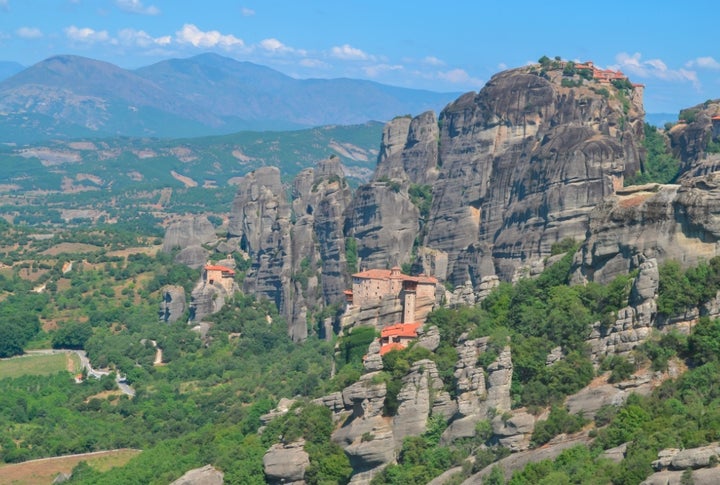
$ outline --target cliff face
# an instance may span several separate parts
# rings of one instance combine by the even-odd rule
[[[297,176],[292,187],[292,203],[288,199],[278,168],[264,167],[249,174],[240,181],[230,218],[227,236],[249,255],[252,265],[245,278],[244,291],[266,297],[273,301],[288,321],[290,336],[297,341],[307,337],[308,313],[325,305],[342,302],[342,292],[347,286],[347,274],[345,256],[345,241],[343,233],[344,215],[351,193],[338,158],[332,158],[318,163],[315,168],[306,169]]]
[[[684,179],[680,185],[661,185],[653,184],[629,188],[599,204],[591,214],[588,236],[575,257],[574,281],[579,283],[588,280],[606,283],[618,275],[637,268],[645,258],[656,258],[661,262],[671,259],[677,260],[684,266],[696,265],[700,260],[707,260],[720,254],[718,243],[720,239],[720,178],[717,173],[706,176]]]
[[[450,262],[446,277],[457,284],[469,279],[475,283],[483,276],[495,273],[505,279],[512,279],[535,262],[548,255],[552,244],[567,237],[582,238],[587,227],[587,213],[619,184],[626,169],[626,151],[621,142],[622,136],[633,137],[630,132],[619,132],[619,121],[622,111],[607,98],[574,88],[562,88],[538,75],[509,71],[495,76],[477,96],[467,95],[448,107],[441,116],[441,162],[443,174],[435,189],[426,245],[447,252]],[[457,238],[452,225],[463,228]]]
[[[458,285],[470,280],[475,287],[487,276],[496,275],[508,280],[527,274],[548,255],[552,244],[565,238],[584,239],[590,210],[623,183],[623,175],[641,169],[642,103],[640,88],[621,92],[611,85],[587,80],[582,86],[563,87],[561,71],[537,72],[537,66],[506,71],[493,77],[480,93],[468,93],[444,109],[439,118],[439,129],[435,129],[431,112],[413,119],[399,118],[388,124],[384,134],[375,182],[359,189],[355,196],[346,231],[355,235],[367,264],[400,263],[415,259],[429,273]],[[407,220],[412,217],[399,200],[390,200],[387,208],[378,193],[394,189],[401,200],[409,184],[433,184],[431,208],[427,222],[413,227]],[[387,215],[403,211],[402,227]],[[415,249],[397,241],[412,241],[419,237],[421,245]],[[379,188],[377,180],[389,180],[394,183]],[[425,257],[430,251],[434,256],[429,260]]]

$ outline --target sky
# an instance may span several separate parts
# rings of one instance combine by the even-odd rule
[[[551,1],[416,0],[409,2],[391,0],[0,0],[0,61],[12,61],[28,66],[54,55],[73,54],[109,62],[130,70],[170,58],[187,58],[207,51],[267,66],[296,78],[351,78],[371,80],[385,84],[443,92],[478,91],[497,72],[537,61],[543,55],[577,61],[592,60],[597,66],[623,71],[632,82],[645,84],[645,108],[647,113],[673,113],[720,96],[720,45],[717,24],[720,4],[715,1],[605,0],[601,2]]]

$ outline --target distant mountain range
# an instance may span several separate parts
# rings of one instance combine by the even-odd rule
[[[168,60],[134,70],[127,70],[106,62],[72,55],[54,56],[27,68],[15,63],[0,62],[0,107],[0,143],[25,143],[60,138],[123,136],[184,137],[224,134],[244,130],[283,130],[335,124],[342,125],[363,123],[370,120],[387,121],[398,115],[417,114],[428,110],[439,111],[461,93],[443,93],[394,87],[368,81],[349,79],[295,79],[266,67],[213,54],[203,54],[191,58]]]

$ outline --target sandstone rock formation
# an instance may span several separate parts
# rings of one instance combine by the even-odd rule
[[[373,378],[377,373],[364,374],[360,381],[346,388],[342,393],[342,398],[345,411],[349,412],[341,426],[332,433],[332,440],[343,448],[349,459],[354,472],[352,483],[368,483],[373,476],[381,471],[383,467],[395,459],[395,446],[391,420],[382,416],[383,405],[387,390],[385,382],[374,382]]]
[[[450,442],[459,438],[474,436],[477,422],[491,417],[492,413],[497,413],[501,414],[511,409],[510,388],[513,370],[509,345],[503,348],[496,361],[484,369],[478,365],[478,357],[486,351],[488,347],[489,337],[484,337],[477,339],[461,341],[456,348],[458,353],[458,361],[455,368],[457,411],[442,436],[443,442]]]
[[[403,385],[397,397],[398,403],[398,408],[393,420],[393,436],[396,448],[401,448],[403,440],[406,436],[416,436],[422,434],[427,428],[427,421],[433,411],[447,419],[453,414],[454,410],[450,402],[449,394],[443,390],[443,383],[439,377],[435,362],[427,359],[414,362],[409,372],[403,379]],[[442,409],[436,409],[436,403],[442,403]]]
[[[587,341],[590,347],[593,361],[598,362],[606,355],[626,355],[649,336],[656,324],[657,309],[656,298],[659,287],[659,273],[656,259],[650,259],[640,263],[638,275],[633,282],[628,306],[618,311],[616,320],[613,325],[606,327],[603,322],[595,322]]]
[[[285,316],[291,305],[290,285],[288,285],[292,271],[291,250],[291,211],[280,177],[280,171],[274,167],[262,167],[247,175],[240,180],[228,223],[228,236],[239,240],[240,248],[250,255],[252,265],[246,276],[244,283],[244,291],[272,300]],[[300,335],[295,335],[299,340],[304,337],[300,328]],[[295,336],[294,329],[289,332]]]
[[[437,165],[439,129],[435,112],[430,111],[413,118],[406,116],[396,118],[389,122],[384,128],[377,168],[374,175],[374,180],[386,179],[404,181],[420,185],[432,184],[438,178],[439,172]]]
[[[668,132],[670,143],[673,153],[681,162],[681,179],[697,177],[718,171],[720,167],[720,154],[711,152],[707,149],[710,141],[717,140],[720,135],[720,120],[712,119],[720,114],[720,100],[713,100],[681,111],[680,116],[685,122],[675,124]]]
[[[185,291],[183,287],[175,285],[168,285],[161,289],[162,300],[160,305],[159,316],[161,321],[168,323],[172,323],[179,320],[184,315],[186,308],[186,302]]]
[[[302,171],[295,179],[292,189],[292,204],[288,199],[277,168],[265,166],[240,179],[229,222],[228,233],[230,240],[238,241],[239,248],[247,253],[253,264],[245,277],[244,291],[270,298],[288,322],[290,336],[297,341],[307,338],[308,312],[320,310],[326,304],[341,303],[347,283],[345,237],[343,233],[344,215],[351,193],[338,158],[334,157],[318,162],[316,167]]]
[[[439,276],[457,284],[470,280],[477,285],[482,277],[495,274],[506,280],[520,276],[531,264],[549,255],[551,244],[567,237],[582,238],[587,227],[587,215],[594,206],[621,184],[623,174],[638,166],[639,157],[637,129],[642,127],[642,107],[640,102],[633,103],[628,114],[628,122],[621,128],[622,107],[601,96],[593,95],[589,88],[562,88],[556,78],[547,79],[523,67],[495,75],[478,94],[468,93],[448,106],[439,117],[441,122],[439,162],[441,174],[433,189],[433,206],[424,245],[446,252],[449,260],[448,274]],[[515,170],[523,165],[529,170]]]
[[[653,461],[652,465],[655,470],[662,470],[666,469],[675,470],[684,470],[688,468],[695,469],[711,466],[712,463],[717,464],[720,454],[720,448],[717,443],[705,446],[689,449],[667,449],[661,450],[658,454],[658,459]]]
[[[197,322],[201,322],[205,316],[216,313],[222,309],[226,301],[234,296],[235,292],[240,290],[238,286],[231,278],[226,281],[214,281],[208,278],[208,272],[204,270],[200,279],[194,288],[191,293],[190,312],[190,320]],[[224,267],[231,269],[234,265],[234,260],[223,260],[221,262]]]
[[[268,483],[273,484],[304,484],[304,477],[306,468],[310,465],[309,455],[304,449],[304,439],[296,442],[285,444],[278,443],[274,445],[267,451],[263,457],[263,463],[265,476]]]
[[[169,225],[164,236],[162,250],[168,253],[175,249],[180,249],[179,253],[176,257],[176,261],[193,268],[197,268],[204,264],[207,258],[207,252],[202,246],[206,244],[212,244],[217,242],[218,238],[212,225],[206,216],[193,216],[176,222]]]
[[[171,485],[222,485],[224,482],[224,474],[220,471],[216,469],[211,465],[206,465],[206,466],[188,471],[181,477],[174,481]]]
[[[602,96],[592,82],[570,88],[561,85],[562,71],[545,71],[536,66],[505,71],[493,77],[479,93],[467,93],[444,109],[437,124],[431,112],[412,119],[398,117],[386,126],[374,181],[358,189],[348,213],[345,233],[356,237],[362,260],[371,267],[407,263],[411,260],[424,271],[457,286],[469,281],[475,291],[493,275],[508,281],[541,269],[552,244],[566,238],[583,239],[588,226],[588,215],[595,205],[621,187],[624,174],[634,174],[642,165],[642,88],[628,90],[624,107],[616,96]],[[409,184],[433,184],[432,205],[428,220],[413,224],[417,214],[406,202]],[[469,301],[469,295],[457,295],[460,301]],[[397,212],[403,212],[403,221],[396,219]]]
[[[410,262],[413,244],[419,230],[419,210],[411,201],[407,192],[407,187],[399,185],[395,182],[376,181],[358,188],[347,211],[347,217],[345,223],[345,235],[357,239],[357,251],[361,269],[388,268]]]
[[[685,483],[691,483],[694,485],[716,485],[720,476],[720,471],[716,468],[706,468],[694,470],[690,473],[691,482],[684,480],[685,471],[663,471],[652,474],[647,479],[640,483],[640,485],[682,485]]]
[[[575,281],[590,280],[606,284],[616,276],[637,268],[643,259],[656,258],[660,263],[673,258],[686,267],[720,254],[717,243],[720,239],[720,174],[711,174],[685,180],[679,185],[651,185],[628,188],[600,203],[590,216],[589,236],[583,244],[576,258]]]

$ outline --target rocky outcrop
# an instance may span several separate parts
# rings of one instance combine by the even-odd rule
[[[587,340],[590,348],[593,361],[598,362],[606,355],[626,355],[649,336],[655,326],[657,310],[656,298],[659,287],[659,274],[657,260],[649,259],[639,264],[639,272],[632,285],[628,306],[618,311],[616,320],[612,325],[608,326],[603,322],[598,321],[593,324],[590,335]]]
[[[379,375],[375,372],[361,376],[361,380],[343,390],[342,395],[344,410],[348,413],[341,426],[332,433],[332,441],[338,444],[343,448],[349,459],[354,472],[353,477],[353,483],[368,483],[373,476],[381,471],[383,467],[395,459],[395,446],[391,418],[386,418],[381,415],[387,390],[385,382],[375,382],[374,377]]]
[[[181,477],[170,484],[172,485],[222,485],[224,482],[224,473],[216,469],[211,465],[207,465],[201,468],[191,470],[187,472]]]
[[[718,171],[720,167],[720,154],[708,151],[709,142],[713,141],[717,142],[720,137],[720,123],[712,118],[720,115],[720,100],[713,100],[681,111],[680,116],[683,121],[674,125],[667,132],[669,143],[674,155],[681,161],[681,178],[692,178]]]
[[[703,468],[705,469],[692,470],[689,474],[689,482],[687,472],[683,471],[663,471],[652,474],[647,479],[640,483],[640,485],[682,485],[689,483],[696,485],[717,485],[720,472],[717,468]]]
[[[406,116],[393,119],[384,128],[377,168],[374,175],[374,180],[387,179],[401,181],[406,181],[413,184],[424,185],[432,184],[438,178],[439,172],[437,165],[439,129],[435,112],[428,111],[414,118]]]
[[[523,410],[516,410],[509,418],[499,414],[493,418],[491,422],[493,430],[494,440],[500,445],[511,450],[513,452],[523,451],[530,448],[530,442],[537,418],[531,414]]]
[[[193,216],[171,224],[167,228],[163,242],[162,249],[165,253],[177,248],[182,249],[192,246],[213,243],[218,239],[213,226],[206,216]]]
[[[344,215],[351,198],[351,190],[344,176],[339,158],[333,157],[319,162],[314,168],[303,170],[294,180],[292,194],[293,198],[292,207],[295,220],[292,226],[292,247],[291,251],[292,269],[291,284],[293,289],[292,296],[292,309],[286,313],[295,330],[291,333],[296,334],[301,326],[307,327],[307,315],[309,311],[316,310],[326,305],[344,303],[343,291],[348,287],[349,281],[347,269],[344,229]]]
[[[281,398],[276,407],[260,417],[260,420],[263,425],[267,425],[271,421],[278,417],[285,415],[292,407],[296,403],[295,399]]]
[[[510,388],[513,368],[511,359],[510,346],[505,346],[500,352],[498,358],[485,369],[478,365],[478,359],[488,348],[489,336],[477,339],[461,341],[456,348],[458,353],[458,361],[455,368],[457,411],[442,436],[442,441],[448,443],[459,438],[475,436],[475,427],[478,421],[491,418],[493,414],[501,414],[511,410]]]
[[[655,184],[625,189],[617,195],[608,198],[596,207],[590,217],[589,234],[576,256],[574,282],[590,280],[605,284],[620,274],[624,274],[638,267],[643,260],[654,258],[660,263],[673,259],[687,267],[720,254],[720,187],[720,174],[711,174],[706,176],[685,180],[679,185],[661,185]]]
[[[162,288],[161,293],[162,300],[161,301],[159,313],[160,320],[167,323],[172,323],[179,320],[184,315],[186,308],[186,302],[185,291],[183,287],[175,285],[169,285]]]
[[[542,270],[552,244],[566,238],[583,239],[588,228],[588,215],[595,206],[621,186],[624,175],[637,173],[642,163],[643,112],[641,87],[616,95],[613,85],[602,85],[612,95],[604,96],[595,82],[573,78],[574,87],[562,86],[563,71],[531,66],[502,72],[493,77],[479,93],[467,93],[446,107],[437,119],[429,112],[412,119],[401,117],[390,121],[384,131],[374,182],[359,188],[348,211],[345,234],[357,238],[361,259],[370,267],[384,267],[411,262],[423,271],[458,286],[469,281],[474,291],[485,292],[489,276],[510,280]],[[407,189],[411,184],[432,184],[432,204],[428,218],[415,225],[418,215],[408,203]],[[461,292],[455,299],[468,302],[471,296]],[[403,222],[396,218],[403,213]]]
[[[191,293],[191,298],[189,307],[190,311],[189,320],[196,322],[200,322],[207,316],[216,313],[222,309],[227,300],[231,299],[239,289],[238,285],[232,279],[228,285],[223,281],[215,281],[207,279],[207,272],[204,272]],[[234,260],[221,260],[220,264],[231,269],[234,267]]]
[[[310,465],[309,455],[304,449],[304,439],[296,442],[285,444],[279,443],[274,445],[267,451],[263,457],[263,464],[265,476],[268,483],[273,484],[304,484],[305,469]]]
[[[193,216],[176,222],[169,225],[167,229],[163,241],[162,252],[169,252],[180,249],[175,261],[193,268],[197,268],[204,264],[207,259],[208,251],[201,246],[216,243],[218,239],[213,226],[206,216]]]
[[[200,281],[196,286],[191,293],[190,314],[190,320],[197,322],[201,321],[207,316],[216,313],[222,309],[228,296],[224,290],[218,285],[211,285],[204,282]]]
[[[661,450],[658,454],[658,459],[653,461],[652,465],[655,470],[662,470],[666,469],[675,470],[696,469],[717,465],[720,458],[720,448],[717,443],[711,445],[689,449],[667,449]]]
[[[427,359],[414,362],[409,372],[402,380],[403,385],[397,397],[398,403],[398,408],[393,420],[393,435],[397,449],[401,448],[403,440],[406,436],[414,436],[421,435],[427,428],[427,422],[431,412],[436,412],[448,419],[455,411],[450,403],[449,394],[443,390],[443,383],[438,374],[435,362]],[[442,403],[441,409],[435,407],[436,403]]]

